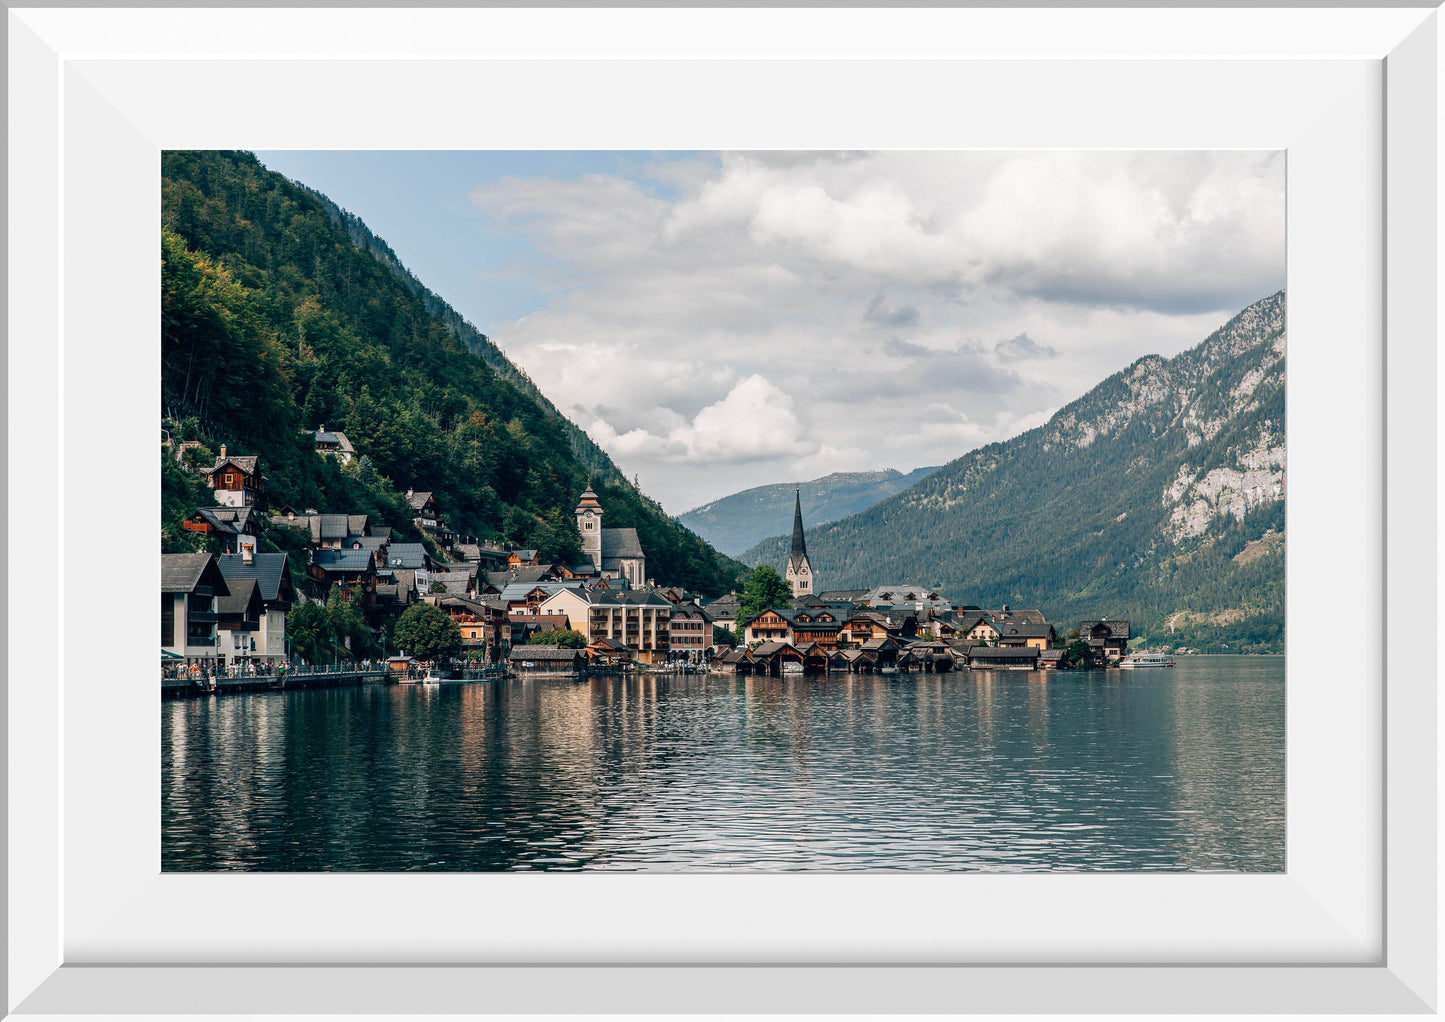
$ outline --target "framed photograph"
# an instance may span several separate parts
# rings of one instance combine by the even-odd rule
[[[10,189],[9,896],[7,1008],[19,1014],[422,1012],[492,1012],[784,1011],[1033,1013],[1434,1012],[1437,1006],[1435,597],[1438,325],[1438,13],[1425,6],[1376,10],[690,10],[10,9]],[[1124,150],[1260,150],[1286,153],[1289,487],[1286,870],[1276,873],[633,875],[162,873],[152,599],[159,575],[151,539],[159,511],[154,431],[159,391],[161,152],[349,148],[535,150]],[[59,524],[59,536],[32,535],[40,513]]]

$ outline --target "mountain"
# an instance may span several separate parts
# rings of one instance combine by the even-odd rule
[[[791,529],[795,492],[800,492],[804,519],[809,526],[830,522],[859,512],[907,488],[937,470],[935,466],[917,469],[906,475],[892,469],[873,472],[836,473],[799,484],[788,483],[760,486],[726,496],[678,516],[678,521],[725,553],[735,556],[767,537]]]
[[[655,578],[710,595],[733,589],[742,565],[721,555],[625,480],[610,459],[555,409],[494,345],[417,281],[360,221],[317,194],[265,169],[250,153],[167,151],[162,158],[162,416],[174,439],[201,441],[208,453],[227,443],[232,452],[261,455],[270,501],[332,512],[365,513],[410,535],[412,514],[403,494],[408,489],[432,491],[457,532],[541,550],[544,557],[566,560],[579,554],[573,508],[589,481],[607,510],[609,526],[636,528]],[[194,481],[165,460],[162,477],[162,550],[196,542],[178,529],[178,517],[196,496]],[[345,467],[315,454],[310,429],[343,430],[363,457]]]
[[[1129,619],[1134,635],[1185,646],[1284,651],[1285,294],[1281,291],[1246,309],[1196,347],[1171,359],[1148,355],[1110,377],[1033,430],[954,460],[907,490],[847,519],[807,530],[808,551],[822,590],[862,587],[887,581],[939,586],[956,604],[1036,606],[1063,630],[1089,618]],[[743,561],[783,567],[790,537],[779,534],[744,553]]]

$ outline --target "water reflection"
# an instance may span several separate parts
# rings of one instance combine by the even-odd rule
[[[273,693],[163,703],[163,867],[168,870],[514,870],[518,869],[765,870],[1278,870],[1284,867],[1284,664],[1266,658],[1195,658],[1170,671],[1076,675],[991,672],[934,675],[744,678],[727,676],[538,678],[489,683]]]

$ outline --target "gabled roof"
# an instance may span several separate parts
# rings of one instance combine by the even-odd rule
[[[642,558],[644,554],[635,528],[601,529],[601,557],[605,560],[617,558]]]
[[[510,553],[516,555],[521,562],[530,561],[538,557],[538,551],[534,549],[518,549],[510,551]]]
[[[309,521],[311,540],[313,544],[329,540],[345,540],[349,533],[348,524],[348,516],[341,514],[321,514],[310,516]]]
[[[374,556],[370,551],[345,549],[314,549],[312,553],[312,563],[328,572],[358,572],[375,571]]]
[[[829,602],[844,602],[857,603],[864,599],[869,591],[865,589],[854,589],[850,590],[827,591],[817,595],[819,599]]]
[[[551,662],[576,660],[586,655],[584,650],[565,648],[553,645],[520,645],[512,647],[509,659],[513,661]]]
[[[487,573],[487,581],[492,584],[502,586],[514,583],[533,583],[552,580],[553,574],[550,566],[523,566],[515,569]]]
[[[162,554],[161,592],[180,593],[192,593],[199,586],[205,585],[211,587],[213,595],[225,595],[228,591],[225,580],[210,553],[192,553],[188,554]]]
[[[411,507],[416,510],[422,509],[428,501],[432,499],[433,495],[432,491],[413,491],[408,493],[407,499]]]
[[[1053,629],[1046,624],[1022,623],[1009,623],[998,629],[1002,638],[1047,638]]]
[[[394,569],[399,568],[416,570],[427,568],[428,558],[424,545],[420,543],[391,543],[387,551],[387,566]]]
[[[1096,626],[1102,625],[1109,629],[1109,638],[1116,639],[1130,639],[1130,621],[1120,621],[1100,620],[1098,621],[1082,621],[1080,627],[1080,635],[1088,640]]]
[[[226,554],[219,557],[219,568],[223,576],[229,579],[253,578],[257,581],[261,597],[264,601],[290,603],[295,602],[295,595],[287,570],[287,553],[255,553],[250,564],[246,564],[244,554]]]
[[[970,661],[979,660],[1021,660],[1038,659],[1040,651],[1027,647],[994,647],[974,646],[969,649],[967,654]]]
[[[257,471],[259,456],[241,456],[229,455],[225,458],[218,457],[213,467],[203,472],[208,475],[216,473],[229,463],[248,475],[254,475]]]
[[[364,514],[358,514],[356,515],[346,515],[347,523],[348,535],[357,536],[364,536],[368,534],[368,516]]]
[[[254,531],[254,510],[251,506],[239,507],[222,506],[199,508],[192,517],[206,522],[219,532],[225,534],[235,534]]]
[[[229,594],[216,598],[215,610],[219,616],[238,617],[254,620],[262,613],[262,600],[255,578],[233,578],[228,584]]]
[[[752,650],[754,658],[768,657],[788,652],[799,653],[798,649],[786,641],[772,641],[763,643]]]
[[[430,591],[431,586],[439,582],[443,585],[448,595],[458,596],[463,595],[468,591],[469,584],[473,576],[467,572],[432,572],[429,576],[427,587]]]

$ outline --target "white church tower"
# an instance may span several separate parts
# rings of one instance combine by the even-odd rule
[[[575,512],[583,554],[591,559],[596,569],[601,571],[603,558],[602,547],[602,521],[603,511],[596,494],[589,486],[582,494]]]

